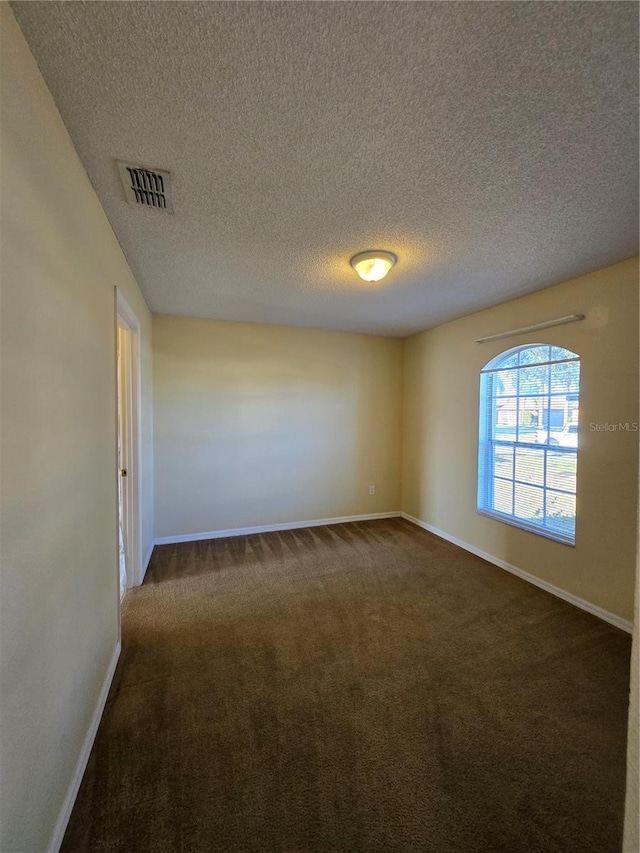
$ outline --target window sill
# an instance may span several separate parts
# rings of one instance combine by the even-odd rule
[[[497,521],[504,523],[521,530],[541,536],[571,547],[575,547],[575,537],[570,537],[554,531],[518,520],[508,515],[493,511],[477,508],[478,514]]]

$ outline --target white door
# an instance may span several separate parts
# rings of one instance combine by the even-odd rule
[[[119,563],[120,595],[121,599],[128,586],[132,586],[131,567],[131,538],[129,480],[131,428],[130,427],[130,388],[131,384],[130,361],[131,348],[130,343],[130,332],[119,319],[117,331],[117,407],[118,441],[117,452],[119,547]]]
[[[141,483],[141,441],[140,326],[136,316],[120,292],[116,290],[116,342],[117,364],[116,371],[117,383],[117,452],[116,456],[118,493],[118,539],[120,590],[121,597],[125,589],[141,584],[143,579],[143,564],[141,550],[142,522]]]

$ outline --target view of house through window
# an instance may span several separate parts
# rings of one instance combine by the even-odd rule
[[[480,396],[478,510],[500,520],[570,544],[575,543],[577,449],[578,440],[580,361],[576,354],[566,349],[543,344],[535,344],[508,350],[490,361],[481,371]]]

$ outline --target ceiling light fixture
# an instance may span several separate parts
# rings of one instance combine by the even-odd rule
[[[385,277],[391,268],[397,261],[397,256],[391,252],[382,250],[371,250],[354,255],[350,261],[351,265],[362,279],[368,282],[376,282]]]

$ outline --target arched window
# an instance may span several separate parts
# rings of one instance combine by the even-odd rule
[[[478,511],[496,519],[569,544],[575,544],[577,452],[578,445],[580,357],[569,350],[544,344],[535,344],[510,349],[490,361],[481,371],[480,394]]]

